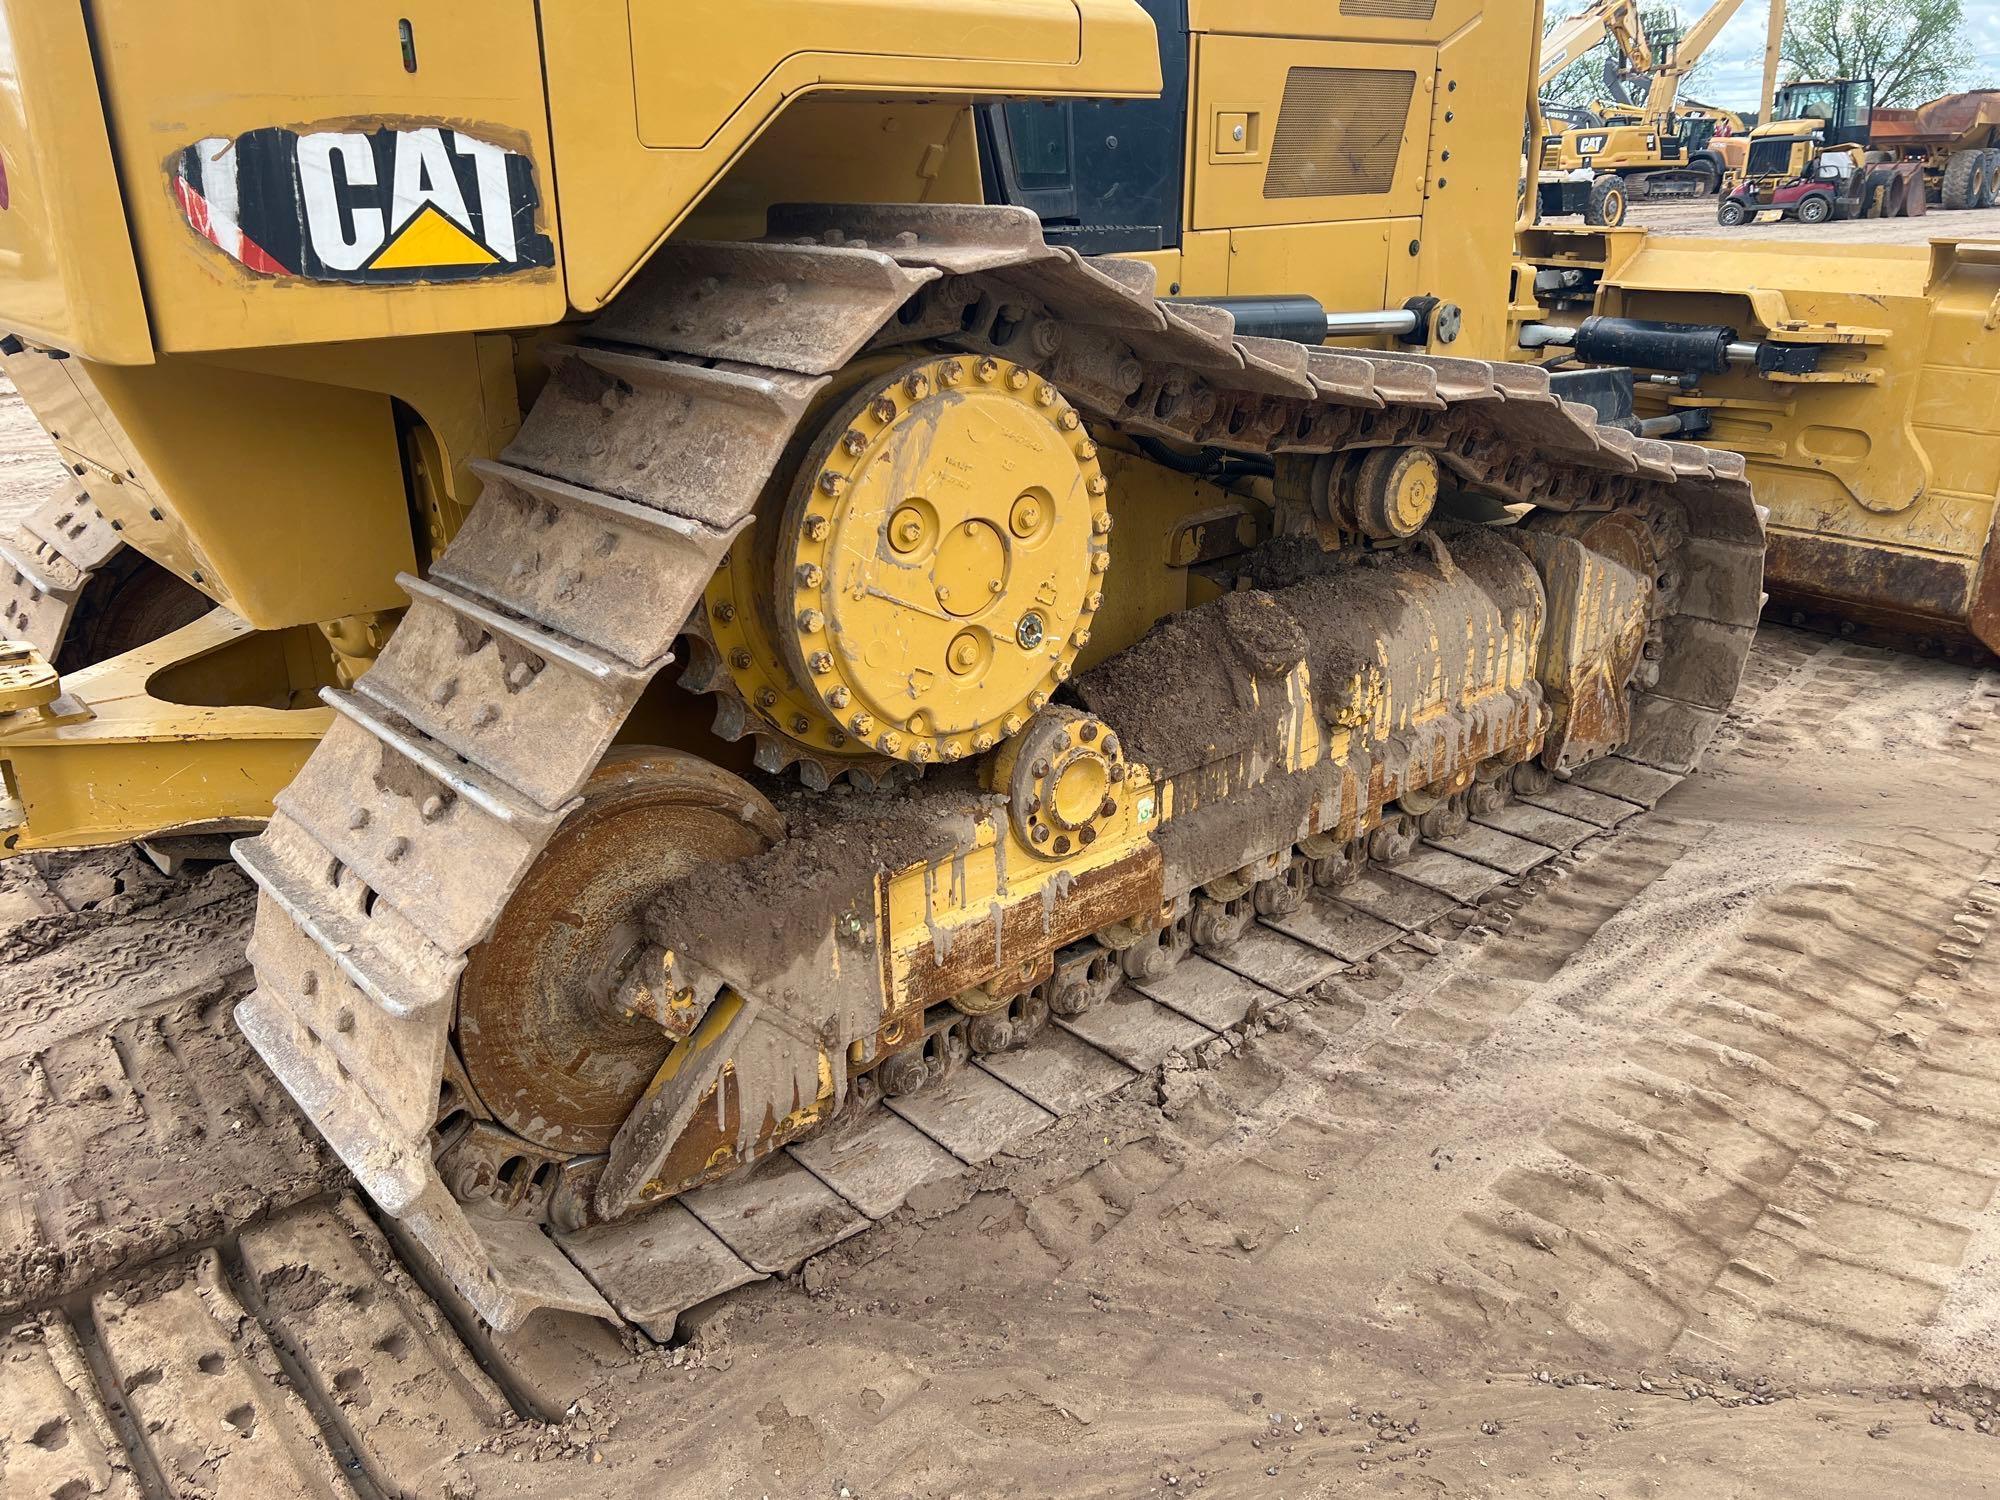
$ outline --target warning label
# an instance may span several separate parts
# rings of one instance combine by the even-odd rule
[[[299,132],[276,127],[196,142],[172,159],[173,189],[184,216],[197,233],[253,272],[278,277],[359,284],[446,281],[499,275],[554,265],[553,241],[538,226],[540,203],[533,162],[520,153],[447,126],[417,126]]]

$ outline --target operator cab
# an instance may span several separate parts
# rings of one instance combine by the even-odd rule
[[[1870,144],[1874,80],[1870,79],[1801,80],[1785,86],[1775,94],[1771,122],[1820,121],[1824,143],[1829,146],[1852,145],[1864,147]]]
[[[985,201],[1029,207],[1042,221],[1046,240],[1091,255],[1156,251],[1178,247],[1182,238],[1182,205],[1189,70],[1187,0],[1138,0],[1155,22],[1161,50],[1163,89],[1160,99],[1124,101],[1056,100],[987,105],[977,112]]]

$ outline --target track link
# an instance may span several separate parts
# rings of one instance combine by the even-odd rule
[[[122,552],[125,543],[80,485],[68,480],[0,543],[0,631],[10,638],[26,641],[54,662],[84,591],[93,576]]]
[[[1044,243],[1034,216],[997,208],[798,208],[774,211],[771,242],[668,245],[590,335],[622,347],[560,350],[552,382],[500,463],[484,465],[485,494],[426,579],[405,579],[412,606],[377,664],[351,691],[327,693],[339,716],[259,839],[237,851],[261,892],[251,953],[258,989],[237,1010],[241,1028],[372,1197],[444,1266],[483,1320],[505,1330],[542,1305],[657,1325],[663,1287],[716,1254],[714,1229],[755,1202],[759,1230],[801,1218],[840,1238],[866,1222],[792,1155],[645,1219],[556,1243],[536,1223],[468,1217],[430,1160],[458,976],[657,671],[820,385],[870,344],[929,340],[1028,362],[1095,418],[1138,433],[1265,455],[1413,443],[1489,494],[1595,512],[1668,491],[1687,515],[1686,565],[1661,633],[1657,680],[1635,696],[1627,753],[1588,766],[1565,791],[1649,803],[1692,766],[1732,695],[1758,609],[1762,538],[1737,456],[1634,438],[1551,396],[1541,371],[1462,360],[1340,353],[1234,337],[1226,316],[1157,301],[1150,267],[1089,261]],[[1378,920],[1426,922],[1506,872],[1443,848],[1418,859],[1451,893],[1401,878],[1375,894]],[[892,1105],[905,1126],[1003,1108],[1030,1122],[1043,1107],[980,1068],[941,1095]],[[777,1249],[748,1247],[758,1271],[782,1269]],[[645,1265],[617,1237],[644,1239]]]
[[[0,1337],[0,1413],[8,1484],[27,1497],[149,1497],[202,1492],[416,1497],[436,1493],[438,1464],[532,1419],[557,1420],[600,1361],[623,1357],[614,1340],[593,1347],[586,1324],[503,1335],[486,1327],[417,1243],[388,1236],[353,1195],[290,1206],[213,1242],[44,1304]],[[1373,870],[1338,891],[1315,892],[1295,913],[1254,923],[1230,945],[1191,952],[1161,978],[1124,987],[1079,1017],[1058,1019],[1025,1048],[972,1059],[937,1088],[852,1117],[735,1179],[691,1194],[635,1221],[563,1238],[562,1249],[615,1292],[619,1314],[665,1342],[686,1308],[779,1273],[895,1214],[916,1188],[969,1174],[1072,1114],[1129,1086],[1150,1087],[1170,1059],[1233,1044],[1245,1026],[1324,1003],[1357,964],[1396,962],[1391,950],[1429,950],[1470,924],[1504,924],[1524,892],[1581,858],[1617,858],[1623,829],[1646,804],[1604,795],[1585,820],[1517,799],[1395,869]]]

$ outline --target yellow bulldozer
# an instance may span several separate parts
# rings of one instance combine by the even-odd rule
[[[1034,1046],[1051,1017],[1080,1018],[1126,976],[1147,977],[1551,782],[1667,784],[1691,767],[1734,695],[1759,609],[1763,535],[1738,456],[1690,444],[1706,413],[1635,415],[1630,376],[1524,365],[1513,248],[1520,125],[1531,98],[1541,8],[1450,0],[896,0],[561,0],[478,7],[437,0],[0,0],[9,89],[0,95],[0,356],[71,473],[0,554],[6,849],[229,837],[260,895],[240,1028],[366,1190],[499,1329],[546,1305],[647,1322],[678,1272],[673,1199],[773,1158],[843,1116],[937,1091],[969,1057]]]

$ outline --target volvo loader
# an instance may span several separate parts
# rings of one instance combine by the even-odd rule
[[[1541,8],[1460,0],[515,0],[475,8],[445,0],[0,0],[4,366],[69,465],[72,482],[8,544],[1,750],[11,850],[261,830],[234,848],[260,895],[240,1028],[376,1203],[498,1329],[545,1305],[643,1321],[681,1273],[678,1198],[759,1164],[779,1216],[796,1145],[844,1116],[937,1090],[970,1055],[1015,1049],[1143,978],[1554,778],[1673,777],[1689,770],[1734,694],[1759,608],[1763,535],[1738,456],[1662,439],[1700,422],[1635,418],[1629,375],[1544,373],[1512,359],[1517,162]]]

